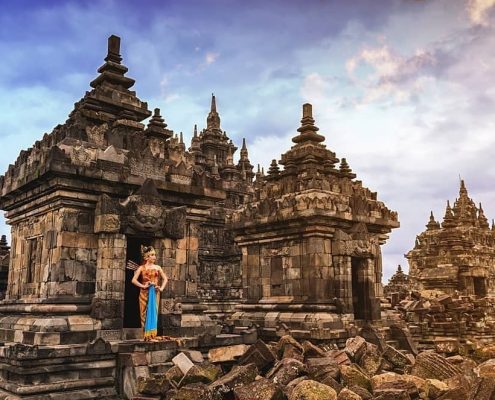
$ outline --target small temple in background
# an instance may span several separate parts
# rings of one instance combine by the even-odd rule
[[[398,265],[397,270],[392,276],[389,280],[387,285],[384,286],[384,297],[389,298],[391,302],[392,306],[394,306],[404,299],[409,295],[410,289],[409,276],[403,272],[401,265]]]
[[[432,211],[425,231],[416,236],[415,247],[406,254],[409,265],[409,276],[412,286],[416,289],[437,289],[449,294],[458,292],[467,295],[476,295],[482,297],[495,294],[495,233],[493,224],[491,228],[480,203],[478,208],[469,196],[464,181],[460,181],[459,196],[452,206],[447,202],[444,218],[441,223],[436,220]]]

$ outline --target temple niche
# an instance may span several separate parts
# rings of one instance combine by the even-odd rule
[[[432,212],[425,231],[416,236],[415,247],[406,254],[409,264],[409,275],[411,282],[416,289],[437,290],[450,294],[457,292],[468,295],[486,296],[495,294],[494,270],[495,262],[495,238],[494,227],[490,227],[487,219],[484,214],[481,204],[477,208],[474,202],[469,196],[463,179],[460,184],[459,198],[455,200],[453,208],[448,201],[442,223],[436,221]]]
[[[242,251],[242,274],[245,304],[240,305],[233,318],[238,324],[253,321],[261,326],[264,336],[278,336],[289,333],[297,337],[335,338],[335,330],[345,327],[345,321],[372,321],[380,318],[380,298],[383,294],[381,281],[382,273],[381,245],[385,243],[388,233],[399,226],[397,215],[378,200],[376,194],[364,187],[343,157],[337,169],[338,158],[322,143],[325,138],[317,132],[310,104],[304,104],[299,134],[291,140],[296,144],[281,156],[280,164],[273,160],[266,176],[257,174],[253,201],[243,205],[232,214],[232,228],[237,242]]]

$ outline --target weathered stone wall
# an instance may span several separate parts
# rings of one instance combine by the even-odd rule
[[[93,233],[93,215],[86,211],[64,207],[38,215],[28,217],[16,222],[12,227],[12,256],[11,267],[9,271],[9,282],[6,299],[39,299],[71,297],[89,300],[95,289],[96,256],[97,252],[97,238]]]
[[[154,241],[154,244],[160,258],[157,263],[163,267],[164,271],[169,278],[169,285],[165,290],[163,296],[169,298],[195,296],[197,287],[198,244],[198,239],[194,236],[188,236],[181,239],[175,240],[167,238]]]
[[[305,239],[283,240],[261,244],[250,244],[243,248],[243,285],[247,290],[245,297],[250,301],[256,301],[262,298],[278,296],[288,296],[298,301],[323,302],[333,299],[334,293],[333,281],[335,277],[332,263],[330,239],[318,237],[310,237]]]

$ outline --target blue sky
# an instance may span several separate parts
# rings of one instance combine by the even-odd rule
[[[424,229],[431,209],[439,220],[443,217],[446,201],[457,197],[460,175],[465,181],[470,194],[476,202],[482,202],[487,218],[495,217],[495,168],[493,158],[495,139],[495,0],[277,1],[206,0],[200,1],[41,1],[3,0],[0,16],[0,147],[8,150],[0,153],[0,169],[3,173],[21,151],[65,120],[74,103],[83,96],[106,54],[107,37],[114,33],[122,38],[121,52],[138,96],[152,108],[159,107],[170,129],[183,132],[188,143],[195,123],[204,128],[211,94],[215,93],[223,127],[238,145],[245,136],[252,163],[267,167],[272,159],[289,149],[301,116],[301,104],[312,102],[317,125],[326,137],[326,145],[340,157],[346,157],[355,174],[391,209],[398,211],[402,227],[392,232],[383,250],[385,278],[394,272],[398,263],[407,264],[402,255],[413,247],[415,235]],[[0,234],[8,233],[8,227],[0,223]]]

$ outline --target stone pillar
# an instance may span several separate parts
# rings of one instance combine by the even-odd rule
[[[332,257],[335,274],[334,291],[334,296],[342,302],[343,308],[341,311],[344,313],[352,313],[353,311],[352,275],[351,257],[349,256],[340,255]]]
[[[123,329],[123,311],[124,301],[125,279],[126,248],[127,244],[125,235],[118,233],[100,233],[98,240],[98,248],[96,278],[96,292],[92,304],[92,309],[91,313],[92,317],[102,321],[102,329],[111,330]]]

